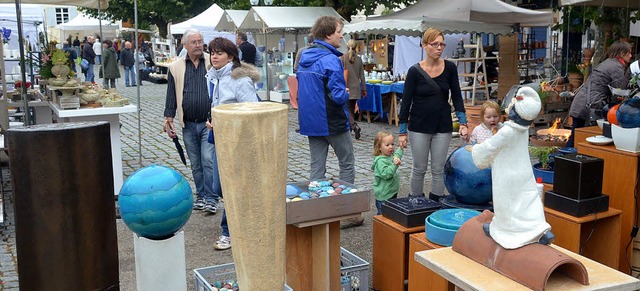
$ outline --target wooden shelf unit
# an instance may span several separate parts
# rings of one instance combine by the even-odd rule
[[[428,240],[424,231],[419,233],[410,234],[409,253],[409,272],[408,291],[455,291],[455,285],[454,285],[439,275],[414,260],[414,254],[417,252],[434,249],[443,248],[444,246],[434,243]]]
[[[373,289],[382,291],[391,290],[405,290],[405,285],[408,278],[408,270],[409,260],[413,260],[413,254],[409,253],[409,236],[414,233],[424,232],[425,228],[424,225],[410,228],[407,228],[381,215],[373,216]]]
[[[639,202],[635,197],[636,190],[639,188],[636,182],[640,164],[640,153],[633,153],[617,150],[613,144],[601,146],[588,143],[583,140],[584,138],[595,135],[594,132],[602,132],[597,126],[579,128],[575,130],[575,142],[578,153],[601,158],[604,160],[604,171],[603,178],[602,193],[610,196],[610,207],[618,209],[622,211],[620,218],[621,226],[620,231],[619,268],[617,269],[628,274],[630,269],[627,263],[627,259],[631,262],[632,254],[632,249],[626,250],[626,246],[631,238],[630,235],[634,226],[638,225],[638,221],[636,221],[636,211],[640,206]]]
[[[465,44],[463,48],[473,50],[473,57],[466,58],[466,57],[454,59],[446,59],[453,62],[459,67],[462,66],[463,72],[459,73],[459,77],[472,78],[472,83],[465,86],[461,86],[461,90],[462,92],[471,94],[470,101],[470,105],[475,105],[476,93],[480,91],[484,92],[485,96],[485,99],[489,99],[489,87],[498,88],[498,83],[489,83],[485,76],[486,68],[485,60],[490,59],[500,60],[498,57],[485,57],[485,56],[482,46],[482,41],[481,37],[478,37],[475,44]],[[481,65],[482,72],[477,71]],[[484,81],[484,85],[480,83]]]

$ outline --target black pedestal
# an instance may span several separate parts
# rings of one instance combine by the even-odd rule
[[[386,200],[382,205],[382,215],[387,218],[407,228],[419,226],[425,224],[425,218],[432,213],[442,208],[441,203],[429,199],[421,196],[412,196],[410,197],[406,197]]]
[[[593,198],[583,199],[577,200],[558,194],[553,191],[546,191],[544,198],[544,205],[549,208],[574,216],[579,217],[599,212],[607,211],[609,207],[609,195],[602,194]]]
[[[604,162],[603,159],[581,154],[569,154],[555,157],[554,170],[554,181],[553,192],[574,199],[587,199],[599,196],[602,192],[602,186]]]

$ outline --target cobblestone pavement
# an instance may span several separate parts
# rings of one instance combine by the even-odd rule
[[[121,115],[121,136],[124,179],[142,167],[154,164],[172,167],[184,175],[194,187],[189,168],[181,163],[172,141],[162,131],[163,114],[166,86],[146,82],[141,87],[125,87],[121,78],[117,89],[134,103],[138,103],[135,92],[140,89],[140,113],[133,113]],[[221,232],[219,225],[222,212],[212,215],[195,210],[184,228],[186,244],[186,271],[189,290],[194,290],[193,269],[232,262],[232,250],[224,251],[215,251],[212,246]],[[9,170],[6,165],[2,168],[5,203],[8,218],[1,233],[0,250],[0,270],[1,290],[18,290],[18,283],[15,235],[9,178]],[[373,139],[378,131],[385,130],[397,134],[397,127],[380,122],[365,123],[359,122],[362,129],[362,138],[354,141],[356,164],[356,184],[363,188],[370,189],[373,177],[371,169],[373,145]],[[307,138],[295,132],[298,127],[296,110],[290,109],[289,114],[288,159],[288,181],[302,181],[308,179],[309,156]],[[372,262],[372,217],[376,211],[373,197],[371,197],[371,211],[365,214],[365,222],[363,226],[341,230],[341,245],[370,263]],[[133,235],[120,219],[117,223],[121,290],[135,290],[135,261],[133,249]],[[407,150],[400,168],[401,186],[400,197],[407,196],[412,159],[410,150]],[[338,161],[330,149],[327,164],[327,177],[339,176]],[[449,151],[461,146],[461,140],[454,138]],[[429,175],[427,175],[425,192],[429,189]]]

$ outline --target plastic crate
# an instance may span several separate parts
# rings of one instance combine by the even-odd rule
[[[341,267],[341,291],[369,291],[369,263],[347,250],[341,247],[340,251]]]
[[[235,271],[235,267],[234,263],[229,263],[220,265],[201,268],[194,269],[195,285],[195,291],[213,291],[213,288],[210,282],[236,280],[237,278]],[[284,289],[286,291],[292,291],[294,290],[285,284]]]

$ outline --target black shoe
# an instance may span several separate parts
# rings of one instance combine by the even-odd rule
[[[356,126],[355,124],[353,128],[355,135],[355,139],[358,140],[360,139],[361,135],[361,129],[356,123]]]
[[[437,195],[433,193],[430,192],[429,195],[429,199],[434,201],[439,202],[440,200],[443,196],[439,195]],[[424,194],[423,195],[424,197]]]

